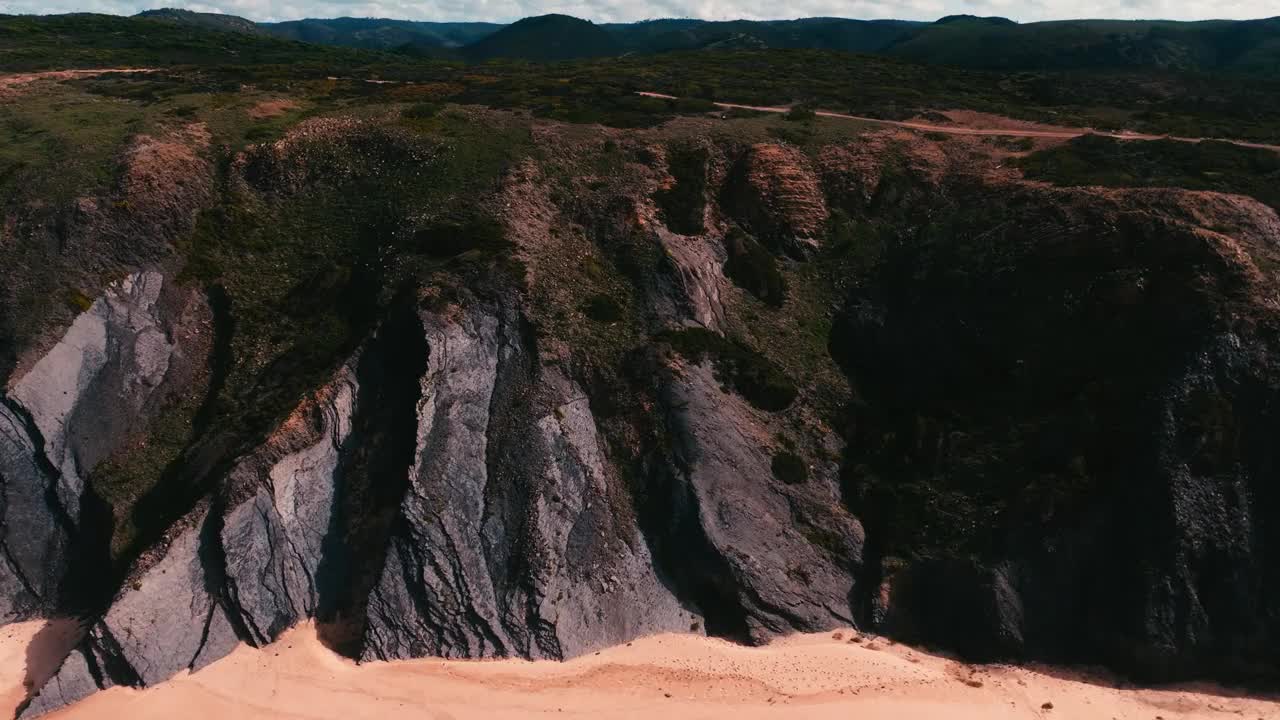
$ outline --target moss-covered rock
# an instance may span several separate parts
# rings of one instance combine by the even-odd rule
[[[712,331],[701,328],[687,328],[661,334],[658,339],[676,352],[690,360],[699,361],[705,358],[711,360],[722,383],[738,393],[755,407],[772,412],[784,410],[791,405],[799,392],[795,383],[776,366],[741,342],[730,340]]]
[[[769,305],[780,308],[783,304],[787,293],[785,280],[778,268],[777,260],[768,250],[749,235],[739,229],[735,228],[725,239],[727,259],[724,266],[724,272],[733,282]]]
[[[781,451],[773,455],[771,462],[771,470],[775,478],[786,484],[793,485],[805,482],[808,477],[808,470],[803,460],[794,453],[787,451]]]
[[[673,185],[655,193],[654,199],[660,209],[663,220],[672,231],[686,235],[697,235],[705,231],[704,218],[706,199],[706,177],[709,155],[706,149],[701,147],[676,147],[668,151],[668,169],[673,178]]]

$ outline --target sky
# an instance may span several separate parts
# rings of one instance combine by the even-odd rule
[[[829,16],[865,19],[884,18],[931,20],[950,14],[1002,15],[1023,22],[1054,19],[1086,18],[1162,19],[1259,18],[1280,14],[1278,0],[1029,0],[792,0],[784,4],[771,0],[193,0],[0,0],[0,14],[82,12],[129,14],[156,7],[179,7],[197,11],[228,13],[259,21],[347,16],[442,21],[484,21],[509,22],[526,16],[557,12],[601,22],[622,22],[665,17],[691,17],[714,20],[735,19],[785,19],[798,17]]]

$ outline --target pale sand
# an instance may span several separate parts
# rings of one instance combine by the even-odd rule
[[[563,663],[511,661],[478,662],[426,660],[358,665],[334,655],[317,641],[314,627],[303,625],[262,651],[244,647],[195,675],[184,675],[149,691],[114,688],[49,717],[59,719],[172,719],[275,718],[357,720],[566,717],[660,719],[664,720],[789,718],[998,720],[1002,718],[1172,719],[1177,718],[1280,718],[1280,704],[1203,687],[1155,690],[1114,688],[1114,683],[1079,681],[1066,671],[998,666],[973,667],[877,639],[851,643],[852,631],[792,637],[761,649],[691,636],[656,636]],[[21,701],[26,645],[40,626],[37,622],[0,628],[0,687],[7,709]]]

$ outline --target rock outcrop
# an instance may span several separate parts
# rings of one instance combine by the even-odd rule
[[[1001,224],[973,227],[973,209],[990,201],[962,185],[951,185],[960,218],[943,235],[902,233],[911,271],[891,267],[853,294],[833,337],[833,350],[843,361],[864,402],[851,422],[846,468],[847,503],[865,521],[874,551],[866,590],[885,582],[884,592],[868,599],[867,617],[900,638],[949,646],[977,659],[1040,657],[1076,661],[1096,658],[1147,679],[1186,678],[1212,671],[1238,679],[1258,679],[1276,662],[1268,647],[1280,629],[1265,599],[1280,589],[1274,558],[1276,504],[1273,402],[1280,401],[1275,278],[1259,268],[1275,268],[1275,213],[1248,200],[1249,212],[1233,212],[1231,237],[1201,226],[1201,217],[1223,215],[1220,198],[1162,191],[1087,192],[1006,188]]]
[[[766,244],[798,257],[805,257],[820,246],[828,213],[826,198],[808,157],[797,148],[783,145],[758,144],[751,147],[739,160],[731,171],[721,198],[726,213]]]
[[[839,509],[839,491],[833,476],[811,478],[803,487],[788,486],[774,478],[768,453],[769,433],[754,407],[722,388],[711,368],[704,364],[681,367],[667,382],[664,400],[669,412],[674,456],[667,471],[673,473],[671,502],[673,520],[672,535],[683,551],[699,553],[694,562],[680,561],[681,579],[701,597],[711,629],[758,643],[787,632],[818,630],[854,624],[850,602],[854,570],[861,561],[863,530],[856,519]],[[818,525],[835,546],[825,550],[802,533],[815,522],[813,508],[823,508]]]
[[[697,621],[658,579],[637,529],[615,513],[610,495],[615,492],[601,455],[600,442],[583,393],[553,369],[538,369],[512,312],[479,307],[423,317],[431,355],[418,406],[417,448],[410,481],[381,577],[369,598],[363,656],[371,660],[422,656],[473,657],[513,656],[564,658],[642,634],[688,630]]]
[[[351,433],[359,386],[352,362],[344,366],[335,380],[298,408],[262,449],[238,463],[229,476],[233,500],[225,514],[220,540],[225,555],[228,604],[234,609],[254,644],[266,644],[299,621],[315,617],[320,601],[319,573],[326,542],[332,531],[338,489],[341,454]]]
[[[54,600],[64,567],[71,523],[54,497],[58,477],[44,455],[39,433],[24,410],[3,399],[0,406],[0,534],[0,622],[11,622],[28,618],[49,607]]]
[[[980,658],[1100,661],[1152,680],[1211,676],[1262,682],[1280,676],[1277,414],[1280,398],[1280,217],[1249,198],[1169,190],[1066,189],[1022,181],[1012,167],[970,167],[982,145],[933,142],[904,160],[891,151],[900,134],[852,141],[816,164],[798,148],[699,138],[694,203],[668,193],[689,235],[672,232],[659,154],[640,151],[684,126],[656,130],[634,145],[561,139],[554,163],[523,155],[481,201],[454,208],[453,191],[418,194],[424,173],[445,166],[457,149],[369,119],[314,118],[275,143],[228,158],[228,201],[211,226],[233,235],[242,212],[258,223],[248,235],[211,246],[206,291],[179,286],[160,270],[140,270],[108,288],[44,353],[24,346],[0,404],[0,621],[82,610],[86,635],[22,712],[31,718],[113,685],[148,686],[215,661],[241,642],[261,647],[298,622],[314,619],[331,646],[362,661],[425,656],[567,658],[654,632],[703,632],[746,642],[851,624]],[[147,442],[157,414],[183,392],[193,398],[138,483],[155,513],[90,599],[69,604],[68,558],[116,536],[92,522],[103,468]],[[289,236],[354,187],[376,222],[337,229],[322,248]],[[170,150],[135,144],[135,191],[159,192],[146,164]],[[142,215],[182,214],[194,199],[156,197]],[[271,263],[272,288],[233,264]],[[723,269],[736,256],[736,282],[764,303],[733,287]],[[398,194],[372,197],[387,176]],[[555,142],[556,127],[540,125],[539,141]],[[208,298],[221,319],[215,344]]]
[[[230,652],[239,641],[214,591],[218,578],[210,573],[218,567],[209,558],[216,535],[216,523],[212,521],[207,504],[180,521],[137,567],[102,618],[91,626],[83,643],[71,653],[50,681],[32,698],[19,717],[35,717],[74,701],[96,689],[120,685],[153,685],[185,670],[196,670]]]
[[[0,483],[4,492],[0,510],[5,535],[0,585],[12,585],[22,590],[0,596],[0,619],[20,619],[39,609],[51,610],[58,604],[57,587],[65,568],[68,534],[79,524],[86,474],[131,434],[139,431],[169,393],[186,391],[203,368],[209,349],[208,308],[200,294],[173,286],[160,271],[136,272],[109,286],[103,296],[77,317],[60,341],[13,384],[0,404]]]
[[[351,361],[340,369],[333,381],[306,399],[260,447],[239,460],[229,474],[227,494],[220,500],[202,502],[141,557],[102,617],[90,626],[82,643],[70,653],[52,679],[31,698],[20,717],[37,717],[112,685],[150,686],[185,670],[195,671],[229,653],[241,641],[263,646],[296,622],[314,617],[321,598],[317,578],[325,544],[330,536],[336,494],[339,453],[349,435],[358,386]]]

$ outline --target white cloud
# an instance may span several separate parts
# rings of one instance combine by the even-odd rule
[[[823,16],[930,20],[952,13],[1007,16],[1020,21],[1089,17],[1187,19],[1269,17],[1280,11],[1274,0],[1237,0],[1227,3],[1216,0],[1003,0],[795,0],[786,4],[756,0],[430,0],[154,0],[0,0],[0,13],[34,13],[99,12],[129,14],[155,7],[178,7],[207,12],[222,12],[259,20],[281,20],[308,17],[380,17],[442,21],[483,20],[506,22],[530,15],[558,12],[602,22],[618,22],[664,17],[694,17],[716,20],[741,18],[754,19]]]

